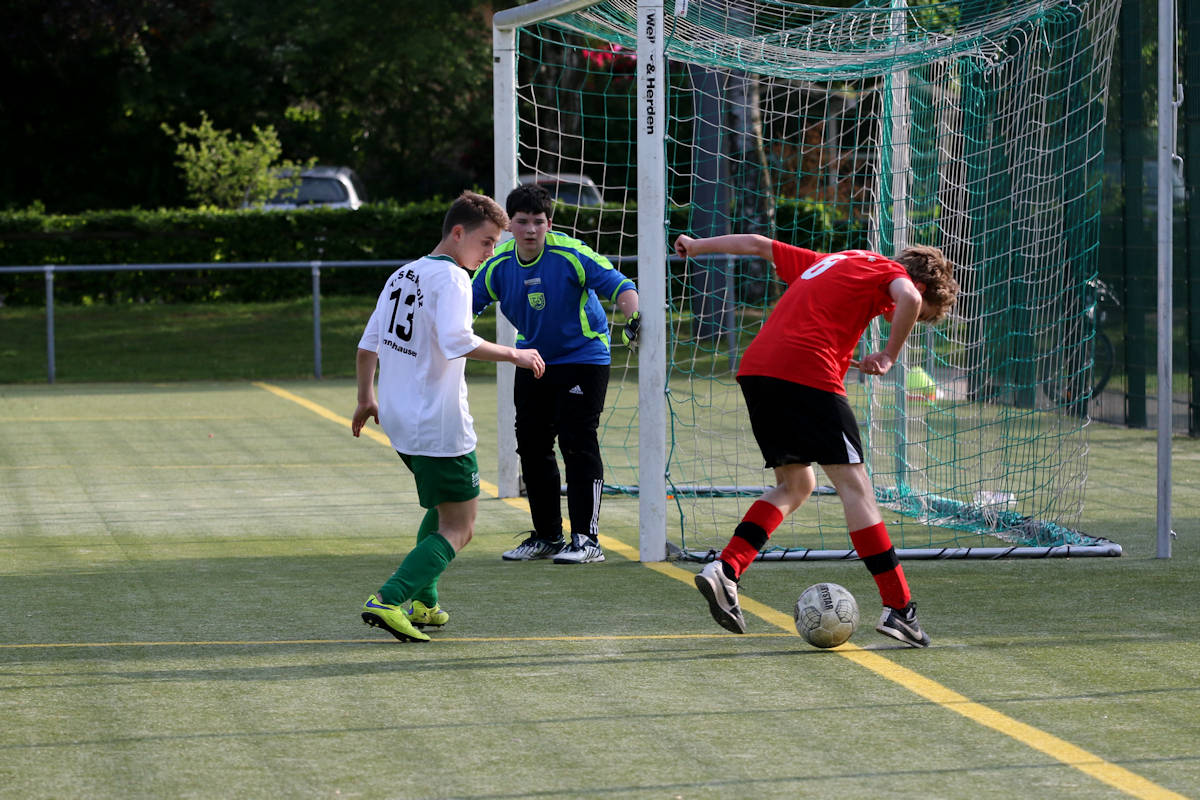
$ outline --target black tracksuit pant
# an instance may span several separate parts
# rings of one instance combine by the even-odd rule
[[[531,370],[516,369],[514,392],[517,448],[535,532],[539,538],[554,539],[563,533],[560,497],[561,478],[554,450],[556,437],[566,472],[568,514],[572,533],[595,537],[598,532],[598,519],[603,481],[603,469],[597,434],[600,416],[604,405],[610,370],[610,365],[576,364],[551,364],[540,379],[535,379]]]

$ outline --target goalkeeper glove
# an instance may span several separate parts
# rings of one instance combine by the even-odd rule
[[[631,349],[636,350],[638,342],[638,336],[640,329],[640,312],[634,312],[626,321],[625,325],[622,332],[622,342]]]

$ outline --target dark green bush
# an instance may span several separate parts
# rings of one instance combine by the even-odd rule
[[[407,205],[384,203],[365,206],[355,211],[321,208],[279,212],[172,209],[87,212],[79,215],[51,215],[34,211],[0,212],[0,265],[13,266],[363,260],[411,259],[430,251],[438,240],[447,202],[437,198]],[[304,296],[312,290],[308,273],[293,269],[186,269],[57,273],[55,283],[56,300],[67,303],[270,301]],[[861,224],[836,220],[825,205],[785,200],[778,204],[776,216],[777,235],[787,241],[825,251],[861,246]],[[564,208],[556,212],[556,228],[582,236],[601,254],[636,253],[636,208],[609,205],[602,208]],[[321,277],[322,294],[376,294],[386,270],[323,267]],[[44,301],[45,285],[42,273],[0,274],[0,302],[11,305],[41,305]],[[689,208],[679,206],[671,210],[667,244],[669,248],[675,236],[688,230]],[[636,263],[623,263],[620,270],[636,280]]]
[[[436,199],[407,205],[377,204],[351,212],[333,209],[273,212],[250,211],[144,210],[90,212],[77,215],[47,215],[34,212],[0,212],[0,265],[189,263],[339,260],[379,260],[413,258],[433,248],[438,238],[447,203]],[[311,280],[295,270],[192,270],[61,273],[56,277],[56,298],[66,302],[189,302],[219,300],[254,301],[285,299],[310,293]],[[376,293],[381,278],[371,269],[322,269],[322,293]],[[8,304],[41,304],[45,294],[42,274],[0,274],[0,294]]]

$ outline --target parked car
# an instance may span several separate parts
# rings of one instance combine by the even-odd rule
[[[568,205],[595,207],[603,205],[603,196],[594,181],[588,175],[567,173],[521,174],[518,179],[521,184],[534,183],[545,186],[555,200]]]
[[[353,169],[346,167],[317,166],[301,170],[299,187],[283,190],[261,207],[266,210],[285,210],[314,206],[337,208],[357,209],[366,202],[366,191],[361,181]],[[283,177],[291,177],[291,170],[283,170],[278,174]]]

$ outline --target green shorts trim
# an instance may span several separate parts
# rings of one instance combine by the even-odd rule
[[[397,453],[413,474],[416,482],[419,503],[422,508],[430,509],[447,502],[466,502],[480,495],[480,479],[476,455],[474,451],[464,455],[455,457],[435,457]]]

